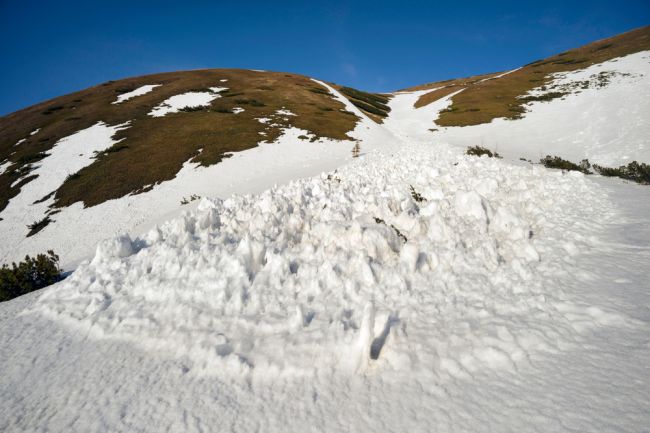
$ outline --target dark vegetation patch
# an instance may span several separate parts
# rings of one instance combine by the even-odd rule
[[[537,95],[529,95],[519,98],[522,101],[528,102],[543,101],[547,102],[557,98],[563,97],[569,94],[568,92],[550,92]]]
[[[478,146],[473,146],[468,148],[465,153],[468,155],[471,155],[480,157],[481,156],[486,155],[491,158],[501,158],[501,157],[497,152],[493,152],[490,150],[484,147],[480,146],[476,145]]]
[[[193,194],[188,198],[183,197],[183,198],[180,203],[181,205],[185,205],[190,203],[201,198],[199,195]]]
[[[592,174],[591,169],[602,176],[611,177],[618,177],[622,179],[628,180],[645,185],[650,185],[650,164],[640,163],[635,160],[626,165],[623,165],[616,168],[602,166],[597,164],[591,164],[586,158],[578,164],[563,159],[557,156],[547,156],[540,161],[545,167],[558,169],[579,171],[588,174]]]
[[[552,73],[577,70],[618,57],[650,49],[650,25],[610,38],[606,39],[550,57],[532,62],[518,70],[499,78],[480,82],[479,76],[444,82],[430,83],[406,90],[420,90],[452,85],[456,86],[454,90],[466,89],[451,98],[456,110],[441,112],[436,124],[440,126],[463,126],[487,123],[496,118],[518,119],[526,112],[524,106],[528,101],[521,97],[540,84],[552,82]],[[432,102],[439,96],[426,94],[416,103],[416,108]],[[470,108],[480,108],[479,112],[468,110]],[[539,79],[543,77],[544,81],[530,81]],[[453,91],[445,87],[449,93]]]
[[[409,185],[412,198],[418,203],[426,202],[427,200],[426,198],[422,196],[419,192],[416,191],[412,185]]]
[[[595,164],[592,166],[595,171],[603,176],[612,177],[617,177],[628,180],[634,181],[634,182],[646,185],[650,185],[650,165],[645,163],[638,163],[637,161],[633,161],[627,165],[620,166],[617,168],[613,168],[605,167]]]
[[[379,118],[372,117],[376,121],[380,121],[387,117],[390,111],[390,107],[386,105],[389,101],[389,97],[379,94],[365,92],[349,87],[342,87],[338,89],[350,102],[358,108]]]
[[[407,240],[406,236],[401,233],[393,224],[389,225],[382,219],[375,217],[374,216],[374,221],[378,224],[382,224],[391,227],[395,232],[399,239],[400,238],[406,244]]]
[[[273,141],[281,134],[280,128],[261,124],[255,119],[270,116],[283,107],[296,114],[283,124],[307,130],[315,138],[350,139],[347,134],[355,127],[359,117],[351,113],[322,86],[303,76],[291,74],[228,69],[166,73],[107,82],[97,86],[35,105],[0,118],[0,159],[13,162],[0,177],[0,212],[5,208],[9,200],[20,192],[20,188],[35,177],[29,175],[34,163],[43,159],[58,140],[102,121],[111,126],[130,121],[130,127],[116,133],[113,139],[122,141],[97,155],[93,163],[66,180],[54,196],[55,207],[64,207],[80,201],[89,207],[130,194],[143,192],[157,183],[173,179],[186,161],[191,160],[206,166],[220,162],[227,153],[245,150],[257,146],[261,138]],[[227,79],[228,91],[220,92],[221,97],[200,111],[188,110],[158,118],[147,116],[151,110],[168,98],[195,89],[204,90],[221,84],[221,79]],[[156,91],[138,96],[128,104],[112,105],[118,93],[152,83],[162,84]],[[246,111],[234,116],[223,116],[239,105],[246,105]],[[37,128],[42,129],[36,137],[29,134]],[[15,148],[14,143],[24,138],[24,142]],[[71,118],[71,106],[76,107]]]
[[[0,269],[0,302],[6,301],[53,284],[62,279],[62,273],[59,267],[59,258],[51,249],[45,254],[39,254],[34,258],[26,255],[25,260],[17,264],[13,262],[10,268],[6,263]]]
[[[208,108],[205,106],[186,106],[188,107],[183,107],[178,110],[181,112],[189,113],[191,112],[206,111]]]
[[[539,161],[543,165],[548,168],[560,169],[568,171],[577,171],[581,172],[585,174],[591,174],[590,167],[588,160],[583,160],[580,164],[576,164],[570,161],[561,158],[557,156],[552,156],[548,155]]]
[[[36,234],[42,230],[48,225],[52,222],[52,221],[49,216],[45,216],[44,218],[29,225],[26,227],[30,230],[29,231],[26,237],[30,237]]]

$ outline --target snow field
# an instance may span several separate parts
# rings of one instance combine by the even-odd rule
[[[99,340],[110,339],[132,343],[148,351],[182,361],[193,374],[245,381],[326,374],[372,375],[390,371],[396,374],[419,374],[439,380],[468,379],[477,371],[488,369],[517,371],[535,351],[564,352],[578,343],[585,331],[602,326],[637,326],[625,316],[573,301],[555,278],[572,270],[570,256],[589,248],[595,241],[569,229],[578,221],[593,221],[593,212],[611,213],[604,196],[581,175],[567,175],[538,168],[514,167],[492,160],[462,156],[444,146],[426,149],[406,146],[398,153],[363,158],[335,172],[273,188],[256,196],[233,196],[225,200],[203,200],[196,211],[168,222],[133,240],[125,235],[100,243],[93,259],[80,265],[68,279],[46,291],[30,310]],[[410,186],[428,200],[417,202],[412,195]]]

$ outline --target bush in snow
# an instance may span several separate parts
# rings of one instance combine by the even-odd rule
[[[493,152],[490,150],[481,146],[472,146],[467,149],[466,152],[467,155],[481,156],[486,155],[491,158],[501,158],[501,157],[497,152]]]
[[[621,166],[617,168],[610,168],[594,164],[593,167],[595,171],[604,176],[612,177],[613,176],[629,180],[642,184],[650,185],[650,165],[643,163],[638,163],[637,161],[633,161],[626,166]]]
[[[4,265],[0,269],[0,301],[6,301],[52,284],[62,279],[61,275],[61,271],[58,265],[59,258],[51,249],[45,254],[40,254],[33,258],[27,255],[24,261],[17,264],[13,262],[11,267]]]
[[[588,160],[583,160],[580,164],[576,164],[567,160],[565,160],[557,156],[553,156],[547,155],[546,157],[541,159],[540,162],[543,165],[548,168],[553,168],[565,170],[570,171],[577,171],[581,172],[585,174],[592,174],[589,170],[591,166]]]
[[[46,227],[52,221],[49,217],[48,215],[41,220],[35,222],[27,226],[29,230],[28,234],[25,236],[29,237],[32,236],[40,231]]]

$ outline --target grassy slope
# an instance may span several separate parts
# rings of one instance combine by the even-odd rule
[[[100,154],[95,162],[64,183],[55,193],[56,206],[62,207],[81,200],[88,207],[144,189],[149,185],[173,178],[189,158],[206,165],[218,163],[226,153],[255,147],[260,140],[274,140],[281,132],[280,128],[264,125],[254,119],[271,115],[283,106],[295,113],[286,124],[307,130],[319,137],[347,140],[347,133],[353,129],[358,119],[354,114],[350,113],[321,86],[306,77],[294,74],[226,69],[214,69],[158,74],[108,82],[88,89],[44,102],[0,118],[0,161],[7,159],[15,163],[0,178],[0,212],[7,204],[9,199],[18,194],[26,180],[11,188],[11,184],[33,168],[32,163],[60,139],[101,121],[111,125],[131,121],[131,127],[116,134],[116,139],[125,138],[119,145],[120,151]],[[172,96],[192,90],[203,91],[216,86],[229,87],[210,107],[197,111],[176,113],[156,118],[147,115],[153,107]],[[111,104],[120,94],[146,84],[164,84],[151,92],[116,105]],[[235,106],[246,110],[239,114],[227,113]],[[39,128],[40,132],[30,137],[30,132]],[[23,138],[27,140],[18,146],[13,145]]]
[[[498,74],[492,74],[428,84],[407,89],[412,91],[444,87],[424,95],[416,102],[416,107],[423,106],[460,89],[465,89],[453,97],[450,109],[442,112],[436,123],[441,126],[464,126],[488,123],[493,119],[502,117],[511,119],[520,118],[525,111],[524,101],[516,97],[526,94],[531,89],[548,84],[552,79],[549,74],[580,69],[618,57],[650,49],[650,25],[616,36],[598,41],[576,49],[570,50],[548,58],[531,63],[514,72],[499,78],[480,82],[480,80]]]

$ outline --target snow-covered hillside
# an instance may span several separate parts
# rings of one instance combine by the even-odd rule
[[[645,100],[621,106],[608,92],[620,91],[636,98],[648,91],[648,53],[615,61],[622,67],[607,86],[533,106],[522,120],[436,131],[433,122],[451,96],[415,110],[414,103],[423,92],[395,94],[385,123],[374,123],[332,87],[320,82],[351,112],[362,118],[351,135],[355,140],[310,142],[297,138],[307,132],[288,128],[276,143],[264,144],[207,168],[187,163],[176,178],[147,192],[87,208],[64,208],[57,218],[69,231],[84,218],[110,218],[111,230],[131,233],[64,233],[68,264],[87,257],[65,281],[0,305],[1,431],[95,432],[112,431],[198,432],[203,431],[412,431],[643,431],[650,423],[650,348],[648,344],[650,293],[650,188],[575,172],[565,173],[517,161],[521,151],[574,155],[543,146],[574,133],[552,116],[553,111],[571,118],[583,141],[575,143],[575,152],[598,162],[645,158],[649,108]],[[475,143],[475,131],[489,131],[482,144],[492,148],[491,137],[511,137],[512,148],[499,144],[504,160],[465,156],[463,146]],[[584,79],[613,67],[609,64],[558,78],[557,84]],[[189,187],[207,197],[178,209],[177,194]],[[582,114],[597,107],[615,120],[607,129]]]
[[[557,74],[553,84],[544,90],[537,89],[531,94],[540,95],[556,92],[568,93],[564,97],[545,102],[530,102],[526,108],[530,111],[520,120],[495,119],[491,123],[465,127],[450,127],[444,128],[431,124],[431,128],[438,129],[432,137],[433,141],[443,141],[463,147],[482,145],[514,159],[522,157],[536,162],[545,155],[557,155],[573,161],[579,161],[586,158],[593,162],[607,166],[617,166],[627,164],[632,161],[650,162],[650,68],[650,51],[643,51],[638,53],[615,59],[573,72]],[[432,112],[434,120],[439,110],[434,104],[419,109]]]

